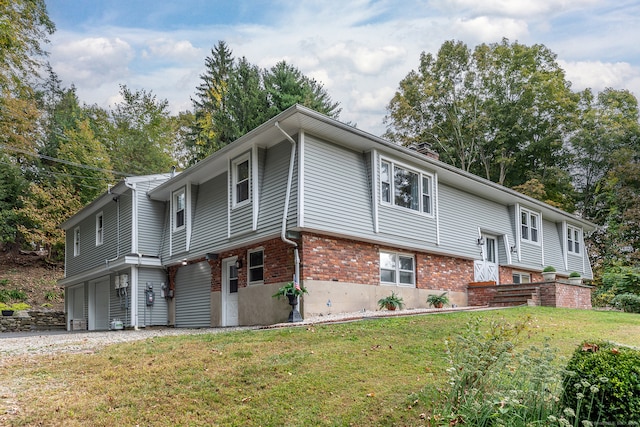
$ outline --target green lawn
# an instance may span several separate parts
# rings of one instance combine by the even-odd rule
[[[9,425],[120,426],[222,426],[383,425],[425,425],[419,414],[430,412],[430,402],[416,399],[415,394],[426,386],[437,387],[444,386],[446,363],[444,340],[461,331],[469,320],[478,318],[516,322],[530,318],[524,342],[542,342],[547,336],[563,356],[569,356],[582,340],[603,340],[640,347],[640,316],[627,313],[524,307],[497,311],[463,312],[364,320],[357,322],[216,334],[156,338],[138,342],[110,346],[94,354],[63,355],[6,359],[0,363],[0,375],[5,386],[11,384],[17,396],[17,415],[6,415]],[[0,420],[6,409],[0,407]]]

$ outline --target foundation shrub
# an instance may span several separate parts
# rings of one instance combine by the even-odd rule
[[[563,381],[564,391],[561,399],[563,407],[574,409],[576,419],[611,425],[639,425],[640,415],[640,350],[617,346],[608,342],[589,343],[584,342],[574,352],[567,365],[567,369]]]
[[[640,313],[640,295],[629,293],[625,293],[616,295],[611,301],[613,306],[622,310],[626,312],[635,313]]]

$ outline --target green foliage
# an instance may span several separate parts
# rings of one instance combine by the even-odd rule
[[[580,273],[574,271],[569,274],[569,278],[579,278],[581,277]]]
[[[437,294],[432,294],[428,296],[427,301],[428,304],[432,306],[438,306],[445,305],[449,303],[449,299],[446,292],[443,293],[439,295]]]
[[[619,294],[612,298],[611,303],[614,307],[618,308],[626,312],[635,313],[640,313],[640,295],[636,294],[628,293]]]
[[[615,345],[607,342],[590,343],[584,342],[575,351],[567,366],[568,371],[564,378],[564,392],[562,396],[562,404],[566,407],[575,408],[576,418],[602,423],[613,423],[617,425],[629,425],[640,420],[640,366],[640,351]]]
[[[546,272],[556,272],[556,269],[552,266],[547,266],[541,271]]]
[[[279,288],[276,293],[272,295],[272,297],[280,299],[280,297],[284,297],[289,295],[293,295],[299,297],[303,295],[308,293],[307,289],[301,285],[297,285],[293,282],[288,282],[288,283]]]
[[[21,301],[26,300],[27,296],[25,292],[21,290],[11,289],[2,289],[0,292],[0,302],[7,303],[11,301]]]
[[[547,341],[541,346],[533,345],[520,352],[515,351],[518,336],[526,330],[529,318],[512,323],[504,321],[492,321],[486,330],[481,321],[477,320],[468,323],[462,332],[446,342],[449,360],[448,377],[449,388],[446,392],[446,399],[433,416],[438,425],[508,426],[528,426],[545,421],[557,411],[555,403],[560,392],[561,369],[556,362],[556,352]]]
[[[294,104],[300,104],[333,117],[337,118],[340,112],[339,103],[332,102],[330,96],[321,84],[303,74],[300,70],[284,61],[278,63],[270,69],[262,70],[248,62],[246,58],[236,59],[225,41],[219,41],[205,60],[205,72],[201,76],[201,83],[196,89],[196,96],[193,100],[195,116],[191,131],[191,136],[187,141],[196,162],[233,141]]]
[[[386,297],[382,298],[378,300],[378,304],[380,308],[395,309],[401,309],[404,305],[403,298],[397,295],[392,290],[392,294]]]

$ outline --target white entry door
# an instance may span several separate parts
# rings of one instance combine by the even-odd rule
[[[497,239],[495,236],[487,235],[483,235],[482,253],[483,259],[475,261],[474,266],[474,280],[478,282],[491,281],[495,281],[497,285],[499,276],[498,271]]]
[[[222,326],[235,326],[239,324],[238,311],[238,270],[235,266],[237,259],[236,257],[223,260],[222,267],[222,302]]]
[[[110,283],[108,275],[107,277],[89,283],[89,303],[88,330],[109,330],[109,311]]]

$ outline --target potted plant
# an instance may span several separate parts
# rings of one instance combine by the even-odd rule
[[[378,304],[381,309],[385,308],[390,311],[393,311],[397,309],[401,309],[404,305],[403,298],[397,295],[392,291],[391,295],[384,298],[378,299]]]
[[[582,283],[582,279],[580,273],[574,271],[569,274],[569,283],[573,285],[579,285]]]
[[[289,304],[292,308],[288,320],[290,322],[298,322],[303,320],[297,308],[298,300],[299,297],[308,292],[305,288],[297,283],[293,282],[288,282],[288,283],[279,288],[277,292],[271,296],[273,297],[277,297],[279,300],[281,296],[287,296]]]
[[[554,281],[556,278],[556,269],[552,266],[547,266],[543,269],[542,274],[544,281]]]
[[[436,308],[442,308],[444,305],[449,303],[449,299],[446,292],[443,293],[439,295],[437,294],[432,294],[428,296],[427,301],[428,304]]]
[[[13,305],[8,305],[5,303],[0,302],[0,310],[3,316],[13,316],[14,312],[26,310],[30,308],[31,308],[31,306],[25,303],[21,302],[12,304]]]

